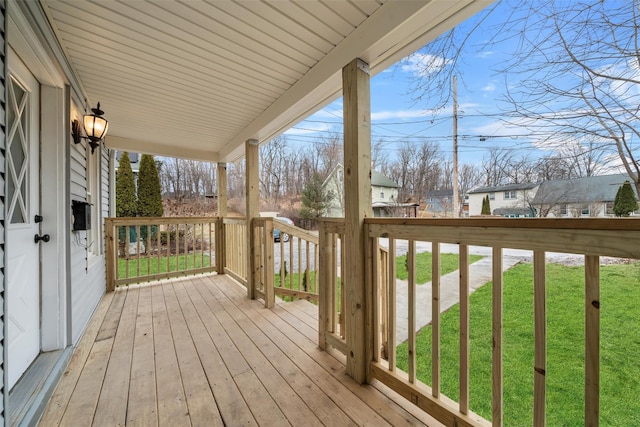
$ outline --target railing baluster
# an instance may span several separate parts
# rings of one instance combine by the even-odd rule
[[[160,273],[161,269],[161,244],[162,226],[158,224],[158,231],[156,235],[157,243],[157,247],[155,252],[156,256],[156,258],[157,272]]]
[[[493,345],[492,356],[492,425],[498,427],[503,426],[503,347],[502,349],[503,341],[502,331],[503,319],[503,272],[502,263],[503,253],[502,248],[494,247],[492,251],[492,338]]]
[[[289,289],[294,289],[294,272],[293,255],[294,251],[293,242],[293,238],[290,238],[289,241]]]
[[[302,275],[301,264],[302,254],[301,249],[302,247],[300,239],[298,237],[297,242],[297,254],[298,252],[297,261],[297,274],[298,272],[297,279],[298,277],[297,284],[297,288],[298,290],[302,290]],[[294,236],[290,236],[291,241],[295,240],[294,239]]]
[[[343,244],[344,240],[344,234],[340,234],[339,244],[340,256],[340,264],[339,268],[340,274],[340,309],[339,314],[340,334],[343,339],[346,335],[346,317],[345,313],[346,311],[345,307],[346,297],[345,288],[346,290],[344,279],[343,269],[345,265],[345,256]]]
[[[440,306],[440,244],[437,242],[432,242],[432,357],[432,395],[437,398],[440,394]]]
[[[130,277],[130,268],[129,263],[130,253],[129,249],[130,233],[130,226],[126,226],[125,229],[125,242],[124,246],[125,256],[125,275],[127,278]]]
[[[310,242],[307,240],[305,240],[305,263],[306,261],[305,267],[306,281],[305,283],[306,287],[305,291],[308,292],[312,292],[312,288],[311,283],[312,281],[310,275]]]
[[[315,271],[314,278],[314,286],[315,284],[314,292],[319,293],[319,247],[318,243],[313,245],[314,251],[314,268],[313,270]]]
[[[171,225],[168,225],[167,228],[167,273],[171,271],[170,268],[171,248]]]
[[[600,359],[600,265],[599,256],[585,256],[585,426],[599,426],[599,373],[600,367],[599,363]]]
[[[381,317],[382,313],[381,308],[384,307],[384,303],[381,291],[382,282],[379,275],[381,268],[381,263],[379,257],[379,244],[377,239],[371,239],[367,245],[367,257],[371,257],[372,269],[367,269],[365,276],[365,280],[370,280],[373,295],[367,298],[367,303],[371,305],[371,317],[370,321],[375,326],[373,337],[371,359],[378,363],[381,359],[381,343],[379,329],[379,325],[381,325]]]
[[[389,370],[393,372],[396,370],[396,266],[395,262],[396,246],[395,239],[389,237],[388,278],[388,301],[387,332],[388,330],[387,354]]]
[[[533,257],[534,279],[534,371],[534,395],[533,424],[536,426],[542,426],[546,425],[546,281],[545,252],[536,250]]]
[[[141,250],[140,243],[140,236],[141,238],[140,231],[140,226],[138,225],[137,224],[135,228],[136,232],[136,268],[137,276],[140,276],[140,263],[141,265],[140,254]]]
[[[151,252],[150,254],[151,246],[151,231],[153,226],[148,224],[147,229],[147,236],[145,248],[145,258],[147,266],[147,275],[151,274],[150,258]]]
[[[408,243],[407,263],[408,275],[408,368],[409,382],[413,384],[416,382],[416,285],[416,277],[415,254],[416,246],[415,241],[411,240]]]
[[[459,271],[460,275],[459,280],[460,308],[460,361],[459,370],[460,368],[459,378],[460,382],[459,386],[460,390],[459,402],[460,412],[465,415],[469,413],[469,311],[470,307],[469,302],[469,257],[468,246],[465,244],[459,244]]]
[[[284,247],[284,243],[282,237],[281,237],[279,241],[280,257],[280,287],[284,288],[286,284],[286,276],[284,273],[285,269],[284,264],[285,266]]]

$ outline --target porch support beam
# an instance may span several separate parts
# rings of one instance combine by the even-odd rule
[[[216,271],[220,274],[224,274],[224,268],[226,264],[226,245],[225,236],[224,219],[227,215],[227,164],[222,162],[217,164],[217,172],[216,176],[217,190],[217,212],[218,220],[216,229],[215,242]]]
[[[369,365],[372,357],[371,314],[369,310],[371,303],[371,283],[367,283],[365,271],[366,265],[366,239],[364,227],[364,218],[372,217],[371,184],[371,141],[370,118],[370,86],[369,65],[360,59],[354,59],[342,70],[344,115],[344,163],[345,235],[344,250],[349,256],[345,257],[345,306],[347,346],[347,373],[360,384],[368,382]]]
[[[259,169],[258,165],[259,153],[259,145],[258,140],[250,139],[245,142],[246,180],[246,239],[248,259],[247,260],[247,289],[249,299],[256,299],[256,291],[257,268],[259,268],[259,264],[255,258],[255,241],[252,231],[252,219],[259,217]]]

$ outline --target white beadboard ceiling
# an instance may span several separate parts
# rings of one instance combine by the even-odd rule
[[[233,161],[243,156],[245,140],[252,139],[267,142],[341,95],[341,68],[356,57],[369,63],[374,75],[489,4],[491,0],[268,0],[261,1],[205,0],[40,0],[90,104],[100,103],[110,124],[106,146],[130,151],[214,161]]]

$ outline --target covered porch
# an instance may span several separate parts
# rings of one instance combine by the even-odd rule
[[[640,259],[638,221],[546,221],[373,219],[371,204],[371,146],[369,78],[491,2],[483,0],[438,1],[270,2],[144,2],[74,2],[43,0],[23,7],[52,31],[79,82],[73,82],[80,99],[102,102],[111,122],[105,148],[217,162],[217,218],[149,219],[95,218],[103,229],[106,265],[106,292],[85,332],[41,420],[41,425],[194,424],[325,425],[438,424],[431,417],[450,426],[503,424],[502,249],[513,248],[533,251],[535,292],[535,363],[531,368],[535,383],[532,411],[535,425],[544,425],[546,410],[546,251],[583,254],[587,273],[584,278],[585,424],[599,424],[600,376],[600,256]],[[259,217],[259,147],[342,94],[344,107],[345,219],[322,221],[318,236]],[[487,246],[493,253],[492,347],[491,372],[492,414],[484,418],[475,414],[469,400],[469,249],[471,245]],[[439,245],[459,245],[459,392],[456,400],[443,395],[440,385],[440,366],[452,362],[440,356]],[[431,384],[422,383],[416,373],[416,322],[415,241],[431,242],[433,256],[433,347]],[[409,353],[407,373],[396,367],[395,240],[409,240],[407,324]],[[227,216],[226,164],[245,157],[246,217],[232,219]],[[167,235],[147,233],[120,265],[120,226],[140,237],[140,227],[156,227]],[[288,248],[290,278],[287,286],[282,241],[277,262],[272,230],[276,227],[292,235]],[[170,267],[173,255],[183,259],[206,277],[178,278],[188,272]],[[161,284],[131,286],[145,275]],[[380,246],[380,238],[389,239],[389,251]],[[283,303],[279,298],[303,300]],[[317,308],[303,299],[317,301]]]
[[[68,367],[44,413],[40,425],[271,425],[439,425],[432,418],[378,382],[363,387],[344,374],[344,357],[338,352],[324,352],[318,348],[318,311],[316,306],[304,300],[277,303],[272,309],[265,309],[263,303],[246,299],[246,290],[236,281],[225,275],[209,274],[121,288],[104,296]]]

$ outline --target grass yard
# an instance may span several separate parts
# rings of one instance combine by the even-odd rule
[[[123,279],[129,277],[138,277],[138,262],[140,266],[140,276],[152,275],[169,271],[174,271],[188,269],[192,269],[210,266],[210,258],[205,254],[204,259],[200,254],[196,254],[194,262],[194,255],[182,255],[176,256],[174,255],[169,257],[169,269],[167,270],[167,256],[148,258],[141,256],[139,260],[134,257],[128,260],[121,258],[118,259],[118,278]],[[129,276],[126,275],[126,269],[127,261],[129,264]]]
[[[432,255],[429,251],[416,254],[416,280],[417,284],[423,284],[432,280]],[[441,253],[440,257],[441,267],[441,276],[459,269],[459,258],[457,254]],[[409,277],[406,266],[406,255],[396,257],[396,275],[398,279],[405,280]],[[479,255],[469,255],[469,261],[471,264],[485,257]]]
[[[637,401],[640,390],[640,316],[640,262],[635,264],[603,266],[601,270],[600,405],[600,425],[619,426],[640,425],[640,406]],[[547,271],[547,426],[584,426],[584,268],[551,264]],[[533,273],[531,264],[520,264],[504,273],[504,311],[504,426],[532,426],[534,341],[533,318]],[[470,331],[470,406],[473,411],[491,420],[491,282],[471,294]],[[459,305],[442,314],[441,335],[441,376],[442,392],[453,399],[458,398],[459,340]],[[417,346],[418,362],[418,377],[427,384],[431,384],[431,329],[428,325],[419,334]],[[407,371],[407,344],[398,346],[398,367]]]

